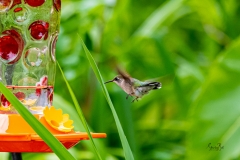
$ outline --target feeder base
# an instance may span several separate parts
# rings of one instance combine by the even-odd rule
[[[0,134],[0,152],[52,152],[52,151],[44,141],[36,134]],[[55,137],[64,145],[66,149],[68,149],[72,147],[82,140],[88,140],[89,138],[86,132],[76,132],[75,133],[63,134],[54,134]],[[91,133],[92,137],[95,138],[105,138],[107,134],[103,133]]]

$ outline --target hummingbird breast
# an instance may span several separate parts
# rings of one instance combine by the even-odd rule
[[[134,89],[133,85],[124,81],[123,81],[118,85],[128,94],[134,96]]]

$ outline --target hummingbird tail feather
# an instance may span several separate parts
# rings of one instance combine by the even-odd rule
[[[149,86],[154,87],[151,89],[157,89],[161,88],[162,84],[158,82],[151,82],[149,83],[148,83],[144,85],[140,86],[142,87],[146,87]]]
[[[152,89],[160,89],[162,85],[162,84],[158,82],[153,82],[153,85],[156,86]]]

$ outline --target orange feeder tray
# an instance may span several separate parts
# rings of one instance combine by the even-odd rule
[[[2,128],[0,128],[0,152],[52,152],[51,148],[41,139],[31,127],[20,115],[16,114],[7,114],[5,115],[1,115],[0,119],[2,119],[2,123],[3,122],[9,125],[2,126]],[[67,133],[61,132],[51,127],[46,121],[43,115],[33,115],[59,140],[67,149],[68,149],[72,147],[82,140],[88,140],[89,138],[87,133],[83,132],[76,132],[72,130],[71,132]],[[92,137],[95,138],[106,138],[106,134],[104,133],[91,133]],[[5,128],[5,131],[3,131],[3,128]]]

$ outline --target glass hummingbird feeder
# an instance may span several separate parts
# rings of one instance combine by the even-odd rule
[[[66,148],[70,148],[76,144],[81,140],[88,139],[87,133],[79,132],[75,132],[72,125],[73,121],[69,119],[69,114],[62,114],[61,109],[56,109],[52,106],[56,64],[55,49],[59,31],[60,20],[61,0],[0,0],[0,80],[19,100]],[[0,152],[51,152],[51,150],[46,144],[17,112],[14,107],[5,97],[1,92],[0,95]],[[102,138],[106,137],[106,133],[92,133],[92,138]]]

